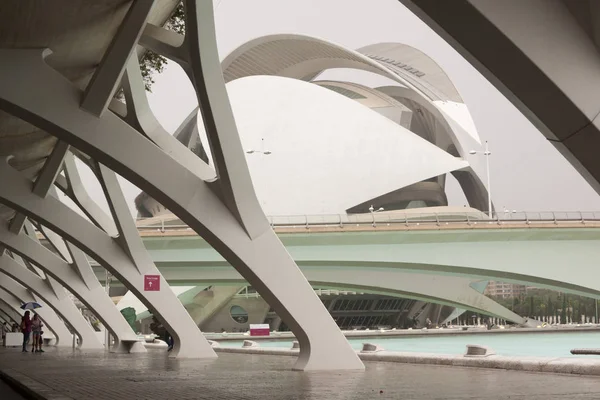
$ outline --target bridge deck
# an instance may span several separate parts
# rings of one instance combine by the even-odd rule
[[[278,226],[274,227],[275,232],[279,234],[355,232],[398,231],[418,231],[463,230],[496,230],[519,229],[565,229],[588,228],[600,228],[600,221],[589,221],[583,222],[579,221],[543,222],[538,221],[529,223],[521,222],[514,223],[508,222],[483,222],[482,221],[469,223],[447,223],[441,222],[439,225],[435,223],[383,224],[372,225],[368,224],[353,225],[347,224],[341,225],[318,225]],[[197,236],[197,233],[190,228],[179,226],[165,226],[163,230],[160,226],[138,227],[141,237],[160,237]]]

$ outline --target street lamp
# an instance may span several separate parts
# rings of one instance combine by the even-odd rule
[[[491,153],[488,147],[488,143],[486,140],[485,145],[485,151],[481,152],[481,151],[472,150],[468,153],[472,155],[478,154],[482,154],[485,156],[486,162],[487,183],[488,197],[488,214],[490,219],[493,219],[492,212],[492,203],[491,190],[490,173],[490,169],[489,160]]]
[[[262,138],[261,141],[261,150],[257,150],[249,149],[245,152],[248,154],[252,154],[257,153],[265,155],[269,155],[273,153],[272,152],[267,150],[264,150],[264,138]]]
[[[369,210],[371,213],[375,213],[379,212],[384,211],[384,208],[382,207],[378,208],[380,209],[375,210],[372,204],[369,208]]]
[[[379,212],[384,211],[384,209],[385,208],[381,207],[376,210],[375,210],[373,205],[371,205],[368,209],[372,216],[372,226],[375,227],[376,227],[375,216],[375,214]]]

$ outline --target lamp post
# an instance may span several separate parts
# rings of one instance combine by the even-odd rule
[[[493,218],[492,213],[492,201],[491,192],[490,171],[490,167],[489,160],[491,153],[488,147],[488,143],[486,140],[485,145],[485,149],[483,152],[474,150],[472,150],[468,153],[472,155],[478,154],[482,154],[485,156],[486,164],[487,183],[488,197],[488,215],[491,220]]]
[[[272,154],[272,152],[268,150],[265,150],[264,145],[264,138],[261,138],[261,150],[248,149],[246,152],[248,154],[261,154],[267,156]],[[266,205],[264,201],[264,199],[261,203],[261,206],[264,210]]]
[[[372,204],[369,208],[369,212],[371,213],[372,217],[372,226],[374,227],[376,226],[375,219],[375,214],[379,212],[384,211],[384,209],[385,208],[381,207],[376,210],[375,210],[373,205]]]
[[[261,138],[261,150],[257,150],[251,149],[246,150],[246,153],[249,154],[253,154],[257,153],[259,154],[268,155],[272,154],[272,152],[268,150],[264,150],[264,138]]]

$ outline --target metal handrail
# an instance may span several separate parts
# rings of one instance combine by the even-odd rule
[[[587,223],[600,222],[600,212],[558,212],[554,211],[544,212],[494,212],[491,219],[485,212],[440,212],[422,213],[406,211],[394,211],[377,213],[355,214],[309,215],[269,216],[268,220],[272,228],[304,228],[333,227],[338,228],[368,226],[372,227],[404,225],[407,229],[411,226],[443,226],[455,225],[480,226],[485,224],[492,225],[515,225],[522,224],[529,227],[547,224],[559,225],[563,223],[578,223],[583,225]],[[161,231],[190,229],[186,224],[172,215],[167,215],[163,217],[141,218],[136,220],[139,230],[154,230],[158,229]]]

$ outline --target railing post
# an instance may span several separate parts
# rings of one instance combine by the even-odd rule
[[[338,214],[339,218],[339,224],[340,228],[343,228],[342,215],[343,214]]]
[[[552,212],[552,214],[553,220],[555,225],[558,225],[558,222],[556,217],[556,213],[554,212]]]
[[[305,229],[309,229],[308,215],[305,215]]]
[[[526,224],[529,225],[530,225],[529,217],[527,213],[528,212],[525,212],[525,216]]]
[[[438,213],[434,213],[434,215],[436,220],[436,224],[439,228],[440,224]]]
[[[583,217],[583,212],[580,211],[581,223],[584,224],[585,224],[584,215]]]
[[[469,225],[471,225],[470,218],[468,213],[466,213],[466,217],[467,225],[471,226]]]
[[[161,217],[161,233],[164,233],[165,231],[164,218]]]

